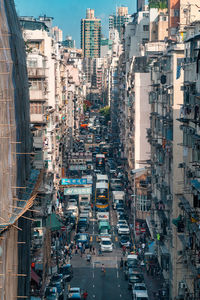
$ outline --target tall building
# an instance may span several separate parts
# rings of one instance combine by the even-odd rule
[[[56,26],[52,28],[54,37],[56,41],[57,42],[62,42],[63,40],[63,31]]]
[[[62,46],[66,47],[67,48],[75,48],[75,40],[73,40],[71,36],[66,36],[66,38],[63,42],[62,40]]]
[[[84,57],[95,58],[99,58],[100,56],[101,36],[101,20],[95,18],[93,9],[88,8],[86,12],[86,19],[81,19],[81,47],[83,51],[83,55]]]
[[[111,31],[113,29],[117,29],[119,33],[120,38],[121,40],[124,25],[125,25],[130,21],[130,17],[131,17],[128,13],[128,7],[118,7],[116,11],[116,15],[110,15],[109,18],[109,31]]]
[[[137,0],[137,12],[142,11],[142,9],[145,4],[145,0]]]

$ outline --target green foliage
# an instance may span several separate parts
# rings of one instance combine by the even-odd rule
[[[149,7],[151,8],[166,9],[168,6],[168,1],[166,0],[149,0]]]
[[[100,109],[100,114],[104,116],[105,118],[105,123],[107,124],[110,119],[110,107],[108,106],[106,106]]]
[[[84,112],[88,111],[87,110],[87,106],[84,102],[83,107]]]

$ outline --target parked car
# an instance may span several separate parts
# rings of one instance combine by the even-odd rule
[[[78,287],[72,287],[74,288],[70,288],[67,295],[67,299],[70,300],[80,300],[81,298],[81,289]]]
[[[135,272],[134,272],[131,274],[130,275],[128,279],[128,289],[132,289],[134,284],[136,283],[140,283],[144,282],[144,278],[143,274]]]
[[[59,270],[59,273],[63,275],[63,280],[64,282],[68,281],[67,282],[71,280],[73,276],[73,269],[71,264],[67,264],[62,266],[61,266]]]
[[[59,295],[56,287],[52,287],[48,286],[47,288],[46,286],[45,293],[45,299],[48,300],[59,300]]]
[[[133,285],[132,294],[132,298],[134,298],[134,297],[136,293],[136,292],[140,291],[144,292],[142,291],[147,291],[147,289],[145,283],[136,283]]]
[[[147,291],[136,291],[136,292],[133,297],[133,300],[149,300],[149,299]]]

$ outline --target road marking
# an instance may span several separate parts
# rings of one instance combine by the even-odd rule
[[[93,285],[93,289],[95,286],[96,285]]]
[[[94,277],[94,271],[93,273],[93,279]]]
[[[117,270],[117,278],[119,278],[119,272]]]
[[[95,298],[95,295],[93,295],[93,298]]]
[[[120,296],[121,297],[122,297],[121,293]]]
[[[120,285],[117,286],[120,288]]]

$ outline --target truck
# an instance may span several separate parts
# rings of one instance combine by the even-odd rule
[[[97,220],[98,222],[103,221],[109,221],[109,212],[97,212],[96,214]]]
[[[99,224],[99,241],[103,238],[107,237],[111,237],[110,230],[110,225],[108,221],[100,221]]]
[[[119,203],[124,203],[125,201],[125,195],[124,191],[112,191],[112,203],[113,209],[116,209],[116,205]]]
[[[89,195],[79,195],[79,209],[80,213],[83,209],[84,210],[85,207],[87,207],[91,206],[91,196]]]

